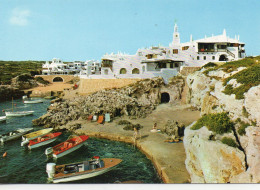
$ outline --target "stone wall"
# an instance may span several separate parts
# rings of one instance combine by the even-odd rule
[[[182,67],[180,73],[181,74],[185,76],[186,76],[193,73],[201,68],[202,67]]]
[[[81,77],[80,81],[79,90],[79,94],[82,95],[93,93],[104,89],[120,88],[128,85],[131,84],[135,83],[141,79],[82,79]]]

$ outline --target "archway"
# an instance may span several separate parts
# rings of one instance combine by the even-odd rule
[[[161,93],[161,103],[168,103],[170,101],[170,97],[169,93],[165,92],[163,93]]]
[[[221,56],[220,54],[219,61],[228,61],[228,57],[227,59],[226,55],[222,54]]]
[[[121,68],[120,70],[120,74],[126,74],[127,72],[128,71],[124,68]]]
[[[53,80],[53,82],[63,82],[64,81],[63,78],[59,77],[55,77]]]
[[[138,68],[134,68],[132,71],[132,74],[139,74],[140,73]]]

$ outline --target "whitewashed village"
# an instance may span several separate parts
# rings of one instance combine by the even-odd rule
[[[239,35],[234,38],[227,37],[225,28],[222,34],[215,36],[207,37],[194,41],[191,34],[189,42],[181,43],[181,36],[178,30],[177,24],[174,25],[173,38],[168,47],[158,46],[145,49],[138,49],[135,55],[131,55],[123,53],[116,53],[106,54],[102,57],[102,61],[90,60],[85,62],[77,61],[70,63],[63,63],[61,59],[55,58],[50,62],[48,61],[44,64],[42,74],[45,75],[53,75],[74,74],[79,76],[84,79],[108,79],[131,78],[138,78],[143,79],[157,77],[162,77],[167,84],[169,78],[175,76],[185,67],[201,67],[207,63],[212,62],[223,62],[239,60],[246,57],[245,48],[245,44],[239,40]]]

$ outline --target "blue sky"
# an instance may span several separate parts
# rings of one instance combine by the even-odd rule
[[[236,34],[240,35],[240,40],[246,44],[247,55],[260,55],[260,0],[213,0],[0,0],[0,60],[49,60],[55,57],[60,58],[64,61],[84,60],[95,59],[100,60],[105,53],[117,52],[119,51],[134,54],[138,48],[147,47],[160,44],[166,46],[171,42],[174,23],[176,19],[179,27],[181,42],[189,41],[191,33],[195,40],[206,36],[222,34],[224,27],[227,31],[227,35],[234,38]]]

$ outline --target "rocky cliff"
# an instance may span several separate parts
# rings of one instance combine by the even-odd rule
[[[14,99],[22,97],[24,94],[24,92],[19,90],[20,89],[12,87],[9,85],[0,85],[0,101],[3,101],[12,100],[13,97]]]
[[[189,103],[198,108],[201,112],[201,116],[209,114],[228,113],[228,117],[232,120],[234,126],[230,132],[219,134],[209,129],[207,125],[199,129],[193,130],[193,124],[185,129],[184,144],[187,158],[186,161],[186,167],[190,174],[192,183],[260,183],[260,173],[258,169],[260,154],[260,133],[259,129],[260,123],[260,80],[259,63],[260,57],[256,58],[250,58],[235,62],[227,63],[221,66],[216,66],[208,68],[206,67],[192,74],[187,77],[187,82],[189,89],[187,97]],[[205,121],[205,116],[198,122]],[[226,143],[227,141],[233,143]]]
[[[128,86],[120,88],[102,90],[87,96],[81,96],[74,99],[57,101],[51,105],[47,113],[47,114],[33,121],[34,125],[54,126],[63,125],[70,121],[79,119],[80,118],[86,119],[89,115],[110,113],[112,118],[115,117],[125,115],[129,116],[131,118],[135,118],[146,117],[146,115],[152,112],[161,101],[161,89],[165,90],[166,89],[170,89],[175,93],[171,93],[171,99],[174,100],[180,99],[183,86],[184,86],[184,79],[177,77],[172,79],[168,85],[165,85],[162,78],[158,78],[142,80]]]

